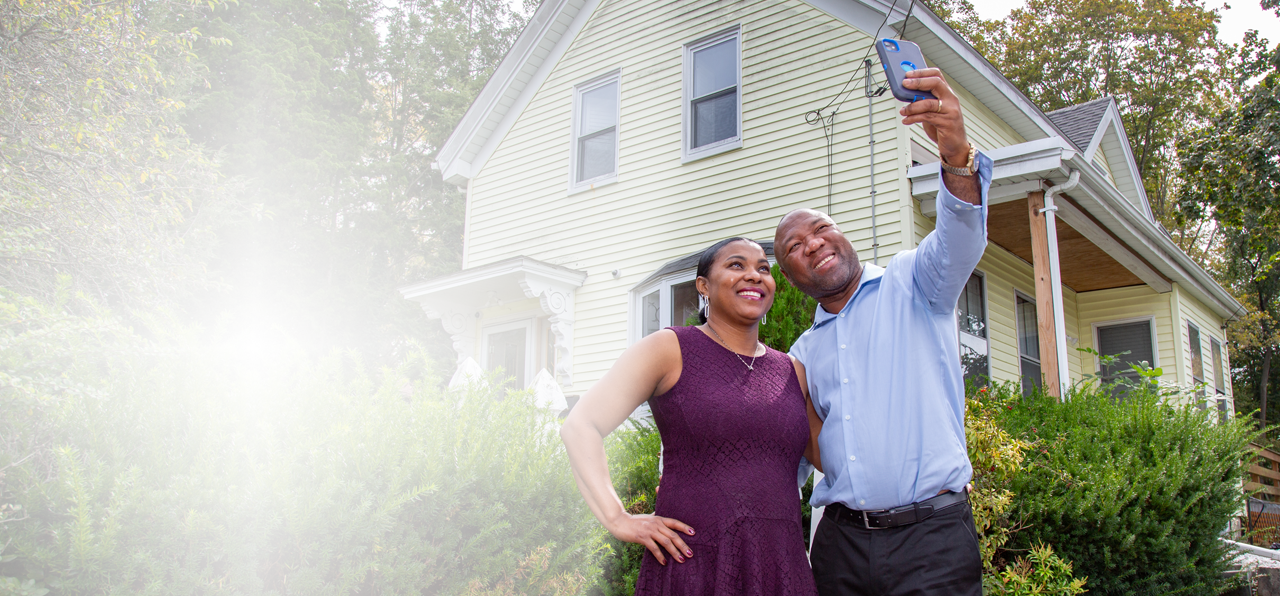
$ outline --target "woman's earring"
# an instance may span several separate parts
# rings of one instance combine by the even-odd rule
[[[706,297],[702,294],[698,294],[698,300],[699,304],[698,308],[704,318],[709,318],[709,303]]]
[[[767,313],[762,317],[760,325],[766,325],[767,323]]]

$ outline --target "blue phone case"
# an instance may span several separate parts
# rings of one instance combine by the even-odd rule
[[[884,38],[878,41],[876,45],[877,52],[886,75],[892,94],[899,100],[905,102],[912,102],[924,99],[938,99],[930,92],[906,89],[902,84],[905,79],[905,73],[910,71],[928,67],[917,44],[909,41]]]

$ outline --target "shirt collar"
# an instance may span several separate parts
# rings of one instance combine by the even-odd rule
[[[858,287],[842,309],[841,313],[849,311],[857,296],[870,284],[874,283],[878,284],[885,270],[884,268],[873,264],[862,263],[863,271]],[[837,313],[829,313],[819,304],[816,308],[813,328],[816,328],[837,317]]]

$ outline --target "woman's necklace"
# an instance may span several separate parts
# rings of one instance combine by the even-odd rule
[[[743,359],[741,355],[728,346],[721,336],[715,330],[709,322],[706,325],[725,348],[736,356],[748,369],[750,371],[754,371],[754,363],[758,357],[753,349],[753,356],[750,363]],[[759,343],[757,340],[757,346],[753,347],[758,347]]]

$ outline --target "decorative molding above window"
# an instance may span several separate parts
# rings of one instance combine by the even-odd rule
[[[682,107],[683,135],[681,150],[682,162],[693,161],[742,147],[741,48],[741,28],[737,25],[685,45],[683,58],[684,72]]]
[[[570,159],[569,193],[575,193],[617,181],[619,156],[620,88],[620,70],[616,70],[575,86]]]

